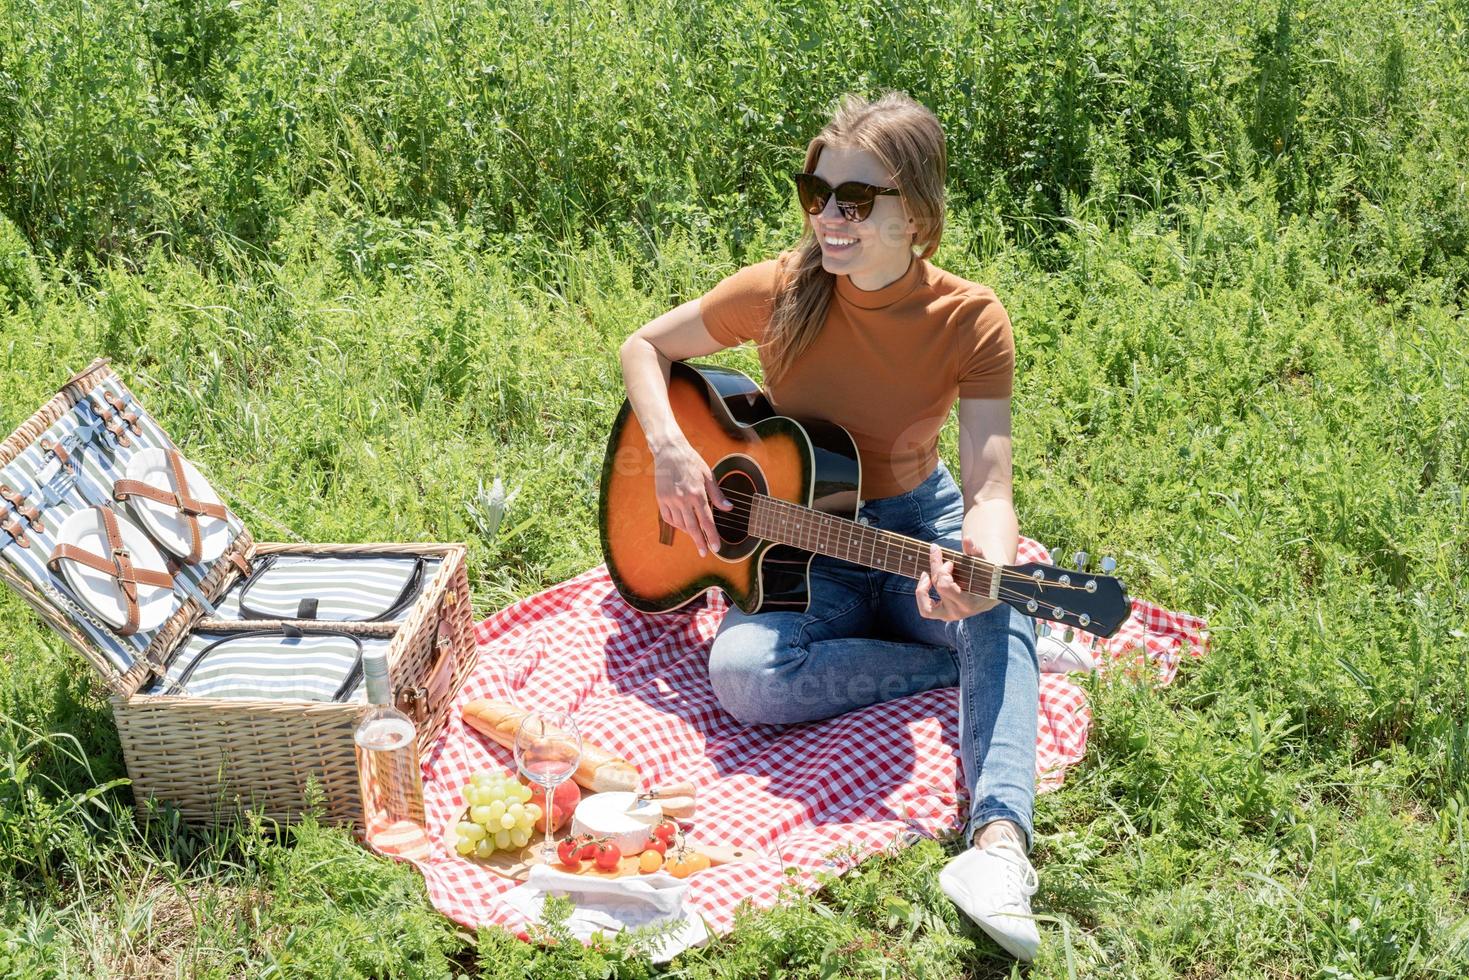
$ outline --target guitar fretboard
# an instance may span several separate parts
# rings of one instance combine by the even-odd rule
[[[754,536],[915,579],[930,568],[929,544],[914,538],[885,531],[763,494],[754,494],[749,529]],[[985,560],[942,548],[942,560],[953,562],[955,583],[965,592],[992,597],[996,566]]]

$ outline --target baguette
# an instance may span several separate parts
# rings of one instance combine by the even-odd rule
[[[583,737],[580,761],[571,778],[583,788],[595,792],[624,791],[636,792],[640,782],[638,770],[630,763]],[[502,745],[513,750],[516,731],[527,711],[506,702],[478,698],[466,704],[463,709],[463,717],[467,724]]]

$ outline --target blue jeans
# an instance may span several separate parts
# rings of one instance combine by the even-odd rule
[[[966,837],[996,818],[1014,821],[1031,842],[1038,720],[1038,666],[1032,621],[1004,604],[956,622],[927,619],[917,611],[915,580],[818,555],[811,562],[809,607],[805,613],[777,611],[748,615],[732,605],[715,634],[709,662],[711,685],[723,708],[746,724],[790,724],[826,718],[872,704],[931,689],[959,686],[960,755],[971,802]],[[863,502],[857,519],[876,527],[960,550],[964,499],[951,473],[941,460],[932,474],[910,492]]]

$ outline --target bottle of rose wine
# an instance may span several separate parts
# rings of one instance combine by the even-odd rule
[[[416,730],[412,720],[393,706],[388,676],[386,650],[364,652],[362,660],[367,694],[371,705],[354,732],[363,811],[362,826],[368,844],[385,853],[402,854],[424,842],[424,808]]]

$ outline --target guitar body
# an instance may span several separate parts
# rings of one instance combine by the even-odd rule
[[[746,494],[761,493],[849,520],[855,518],[860,499],[860,462],[854,442],[842,427],[822,420],[794,420],[775,413],[760,388],[744,373],[720,367],[673,362],[669,382],[669,400],[679,427],[736,506],[728,512],[712,510],[721,540],[721,551],[701,557],[690,536],[661,521],[656,498],[654,461],[639,421],[626,399],[612,426],[602,474],[600,504],[601,542],[609,573],[620,594],[639,611],[658,613],[679,609],[712,588],[720,588],[743,612],[805,611],[809,602],[808,574],[813,552],[756,538],[748,533]]]
[[[602,547],[608,571],[620,595],[634,608],[651,613],[672,612],[717,587],[744,613],[808,610],[810,563],[817,553],[917,580],[929,566],[931,543],[864,525],[854,519],[860,503],[860,461],[848,431],[826,420],[797,420],[776,414],[761,390],[744,373],[720,367],[673,362],[667,389],[676,423],[734,507],[728,511],[712,510],[721,548],[701,558],[691,537],[661,520],[655,492],[655,464],[640,423],[626,399],[614,421],[603,466],[599,515]],[[1006,566],[949,549],[941,550],[960,591],[1005,602],[1023,614],[1110,637],[1132,613],[1123,583],[1109,575],[1116,561],[1103,559],[1101,575],[1085,571],[1085,555],[1078,552],[1075,570],[1034,562]]]

